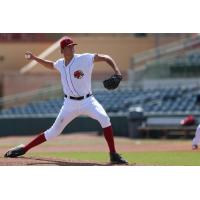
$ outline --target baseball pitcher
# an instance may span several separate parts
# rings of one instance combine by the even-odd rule
[[[25,145],[20,145],[7,151],[4,157],[17,157],[23,155],[27,152],[32,148],[46,141],[50,140],[59,135],[68,124],[75,118],[81,115],[85,115],[94,119],[99,122],[103,130],[105,139],[108,145],[110,154],[110,162],[114,164],[128,164],[128,162],[124,159],[116,152],[111,124],[110,119],[102,106],[95,98],[92,93],[91,86],[91,78],[93,67],[95,62],[106,62],[114,71],[114,75],[109,79],[104,81],[103,83],[106,88],[111,90],[117,88],[122,78],[121,74],[116,64],[112,58],[107,55],[86,53],[84,54],[75,54],[74,48],[75,44],[72,39],[66,36],[61,39],[60,43],[60,47],[61,53],[63,57],[54,62],[42,59],[34,55],[30,52],[26,52],[25,56],[29,60],[34,60],[50,70],[56,70],[60,73],[62,86],[64,95],[64,102],[62,107],[53,125],[47,130],[39,135],[29,143]]]

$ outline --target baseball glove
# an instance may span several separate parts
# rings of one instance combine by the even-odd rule
[[[117,88],[119,85],[122,79],[122,76],[120,75],[113,75],[108,79],[104,80],[103,83],[104,87],[109,90],[113,90]]]

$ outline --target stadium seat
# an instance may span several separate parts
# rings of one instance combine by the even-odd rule
[[[131,90],[129,89],[117,90],[112,92],[104,91],[95,91],[94,94],[96,98],[103,106],[108,113],[127,113],[130,107],[137,106],[142,107],[145,113],[158,112],[166,113],[173,112],[171,113],[180,112],[200,112],[200,105],[198,101],[199,92],[200,92],[198,88],[185,86],[185,87],[162,88],[148,89],[135,89]],[[49,114],[57,114],[62,106],[63,102],[63,97],[43,101],[31,102],[25,105],[1,110],[0,115],[7,115],[5,116],[14,115],[26,115]]]

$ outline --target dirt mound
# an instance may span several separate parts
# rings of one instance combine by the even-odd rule
[[[86,161],[68,160],[59,159],[55,158],[50,158],[32,157],[26,157],[12,158],[8,158],[0,157],[0,166],[107,166],[111,164],[104,164],[96,162]]]

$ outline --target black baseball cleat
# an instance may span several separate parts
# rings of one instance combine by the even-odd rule
[[[11,149],[7,152],[5,153],[4,157],[7,157],[14,158],[25,154],[26,152],[24,148],[24,145],[22,144],[18,146]]]
[[[110,153],[110,160],[111,164],[121,164],[128,165],[128,162],[117,153]]]

